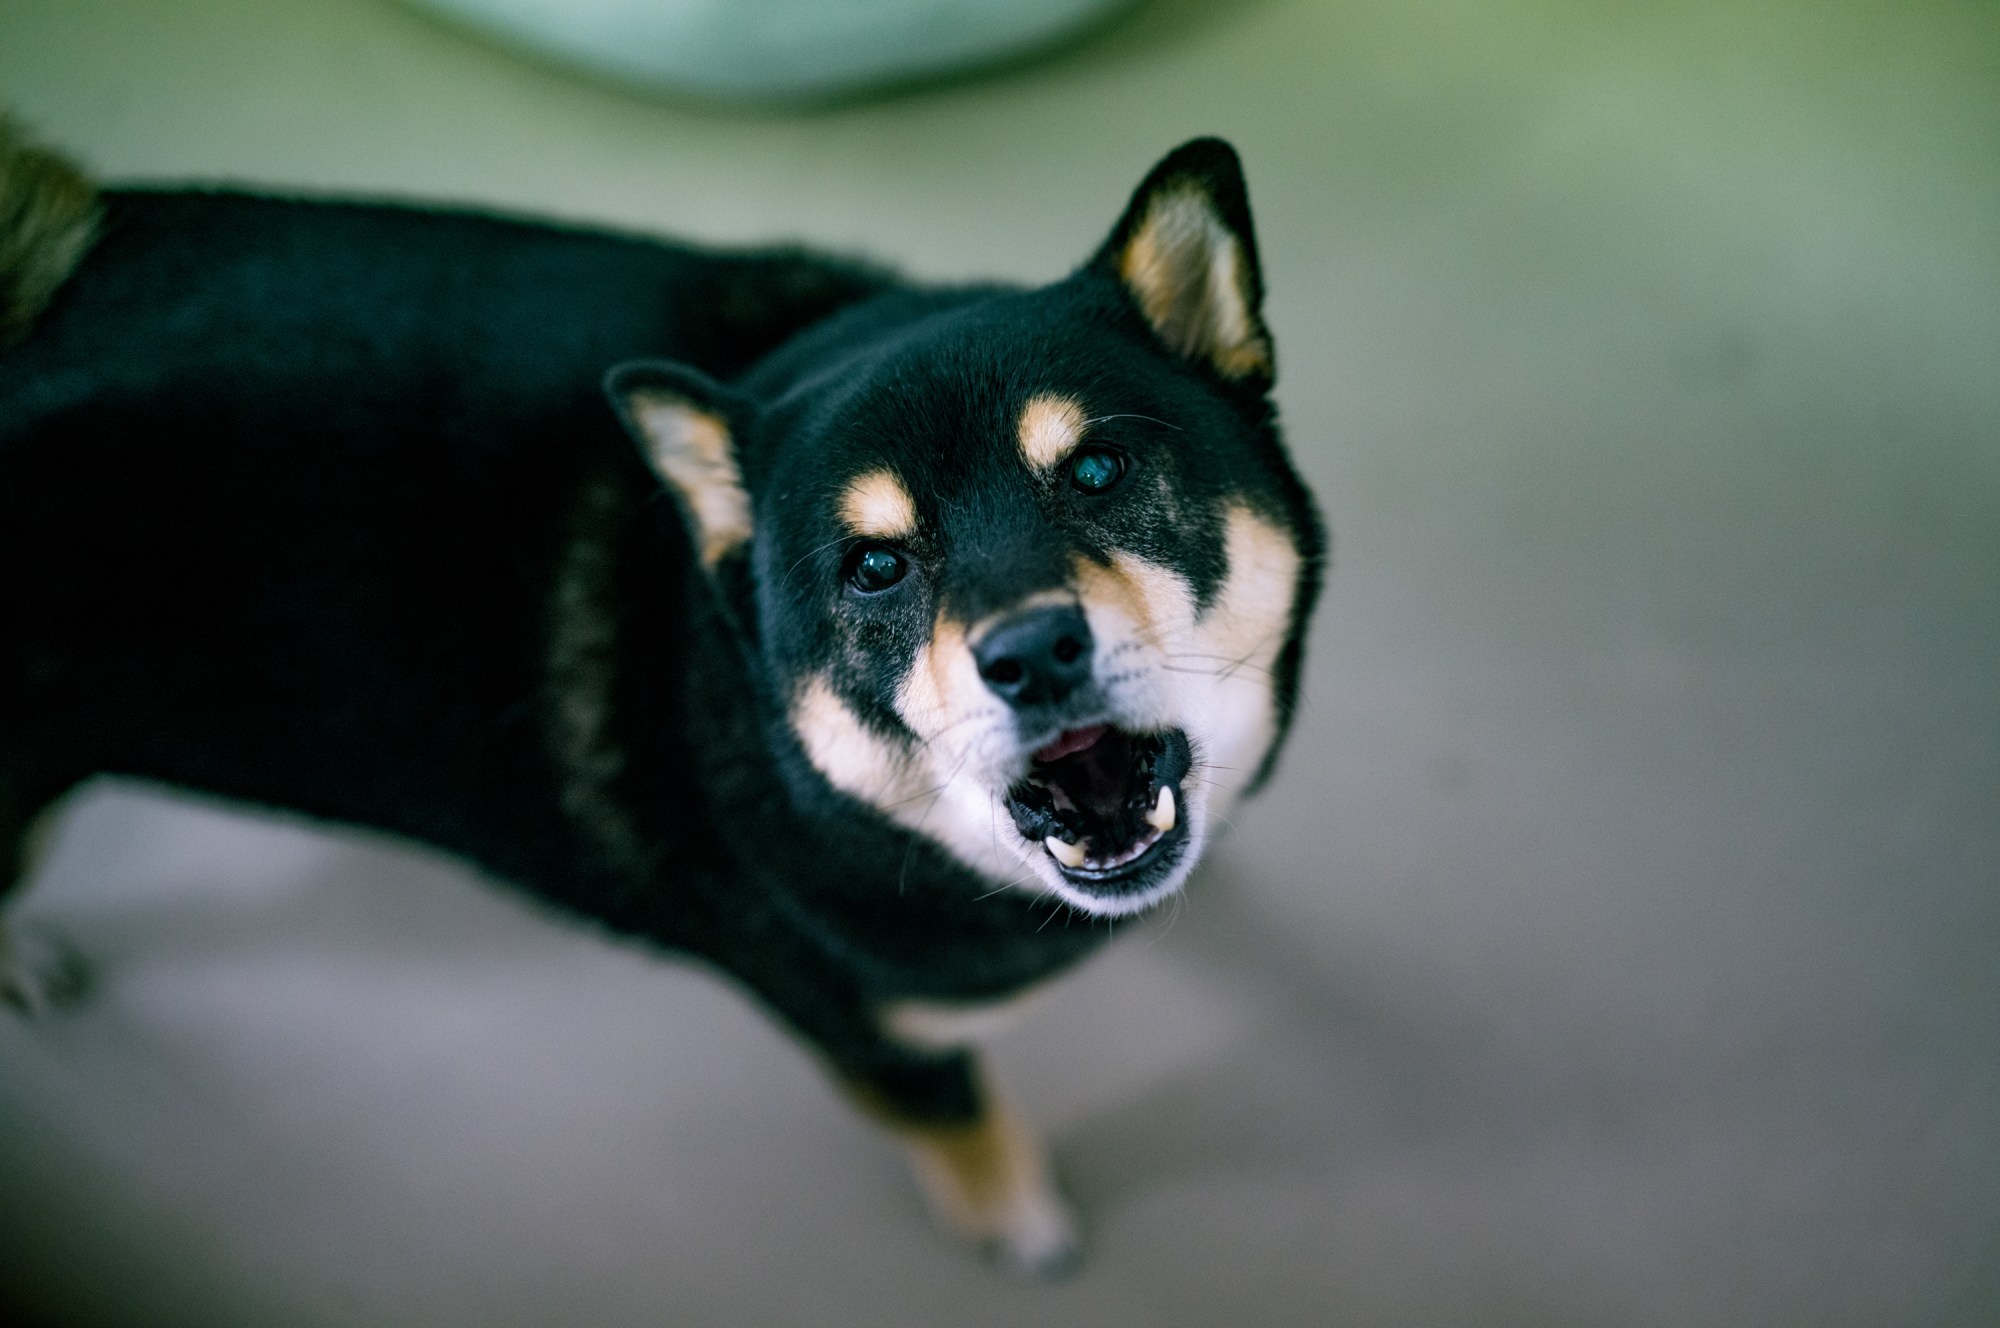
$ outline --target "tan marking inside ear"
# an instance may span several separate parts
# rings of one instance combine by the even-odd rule
[[[1035,396],[1028,401],[1019,418],[1017,433],[1019,448],[1025,463],[1033,470],[1046,470],[1060,463],[1076,446],[1081,439],[1088,422],[1080,404],[1070,398],[1049,394]]]
[[[1153,329],[1170,348],[1189,358],[1207,359],[1226,379],[1272,375],[1272,351],[1252,308],[1242,247],[1197,186],[1185,185],[1158,192],[1119,257],[1119,272]]]
[[[917,513],[912,496],[899,478],[885,468],[864,473],[850,481],[841,494],[839,514],[851,533],[863,537],[888,540],[906,538],[916,531]]]
[[[1028,1123],[1005,1096],[987,1087],[987,1107],[979,1118],[961,1125],[938,1126],[913,1123],[894,1114],[867,1086],[849,1082],[849,1091],[862,1108],[896,1134],[906,1147],[915,1174],[935,1217],[946,1227],[970,1240],[999,1242],[1010,1260],[1031,1271],[1056,1268],[1075,1251],[1074,1222],[1056,1188],[1046,1153]]]
[[[4,116],[0,114],[0,350],[21,339],[58,290],[65,283],[96,240],[103,214],[94,183],[65,158],[30,145]]]
[[[865,803],[887,811],[907,800],[913,772],[908,754],[897,744],[866,726],[834,690],[825,676],[813,675],[798,689],[789,713],[790,722],[813,766],[836,788]]]
[[[703,564],[712,567],[731,550],[748,541],[752,528],[749,501],[734,454],[728,427],[720,417],[697,409],[678,395],[641,390],[633,393],[627,403],[632,418],[642,431],[655,469],[681,492],[699,528],[695,535]]]

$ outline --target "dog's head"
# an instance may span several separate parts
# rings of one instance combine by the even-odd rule
[[[1267,772],[1293,709],[1305,620],[1316,594],[1322,543],[1311,500],[1281,451],[1268,394],[1274,371],[1253,234],[1237,158],[1227,144],[1201,139],[1170,154],[1143,182],[1104,247],[1072,277],[1046,288],[903,292],[869,301],[816,327],[727,390],[682,367],[646,362],[614,370],[608,388],[654,468],[679,496],[696,551],[816,776],[990,878],[1105,916],[1137,912],[1179,888],[1232,800]]]

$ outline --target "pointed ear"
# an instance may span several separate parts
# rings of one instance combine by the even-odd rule
[[[1180,146],[1159,163],[1142,182],[1093,265],[1120,280],[1161,342],[1178,354],[1205,364],[1227,381],[1260,390],[1270,387],[1275,371],[1271,339],[1261,317],[1263,289],[1245,186],[1236,152],[1221,139],[1201,138]]]
[[[734,429],[750,413],[747,404],[695,369],[662,361],[633,361],[616,366],[605,376],[605,391],[650,467],[677,493],[703,566],[712,570],[729,553],[747,543],[752,529],[750,502],[737,459]]]

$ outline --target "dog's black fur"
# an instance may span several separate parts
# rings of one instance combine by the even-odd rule
[[[1048,891],[1005,889],[914,823],[828,779],[789,708],[798,679],[820,676],[866,730],[906,744],[922,738],[886,699],[946,608],[967,624],[1063,582],[1071,559],[1127,550],[1175,571],[1205,609],[1228,574],[1221,503],[1231,495],[1292,542],[1298,565],[1268,684],[1275,726],[1259,763],[1267,765],[1291,708],[1320,558],[1319,524],[1271,426],[1267,338],[1231,360],[1201,343],[1177,347],[1116,264],[1163,186],[1192,188],[1240,246],[1250,342],[1263,337],[1254,243],[1233,153],[1210,139],[1162,162],[1098,258],[1044,290],[916,288],[870,267],[800,252],[723,253],[477,215],[205,192],[106,191],[96,241],[0,369],[0,890],[16,878],[29,825],[76,783],[108,771],[404,834],[445,848],[571,912],[717,965],[765,1001],[905,1134],[979,1128],[989,1113],[969,1051],[916,1045],[885,1026],[883,1009],[908,998],[974,1003],[1002,998],[1070,964],[1107,934]],[[1065,545],[1023,515],[1024,475],[958,440],[1011,430],[1030,392],[1088,397],[1093,433],[1133,467],[1130,501],[1113,511],[1052,490]],[[701,494],[662,480],[601,395],[607,368],[638,359],[611,377],[613,401],[645,442],[647,400],[727,426],[755,538],[705,549]],[[934,575],[870,599],[849,583],[857,547],[827,499],[870,456],[891,467],[914,497],[924,530],[897,547]],[[1068,1235],[1013,1231],[1010,1217],[972,1215],[1026,1263],[1055,1262]]]

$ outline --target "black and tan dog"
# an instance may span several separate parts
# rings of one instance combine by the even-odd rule
[[[0,134],[0,377],[0,890],[27,874],[35,833],[67,790],[99,772],[134,776],[417,837],[608,927],[712,962],[758,995],[908,1144],[939,1215],[1031,1270],[1061,1266],[1075,1240],[1038,1143],[977,1070],[970,1020],[1066,966],[1107,934],[1086,921],[1140,912],[1181,888],[1230,801],[1265,776],[1289,721],[1323,544],[1310,498],[1282,452],[1268,395],[1274,367],[1249,212],[1234,152],[1214,139],[1184,145],[1146,177],[1102,249],[1069,278],[1040,289],[917,287],[864,267],[796,252],[718,253],[472,215],[204,192],[96,191],[58,159]],[[20,937],[0,958],[5,994],[30,1007],[49,994],[50,976]]]

